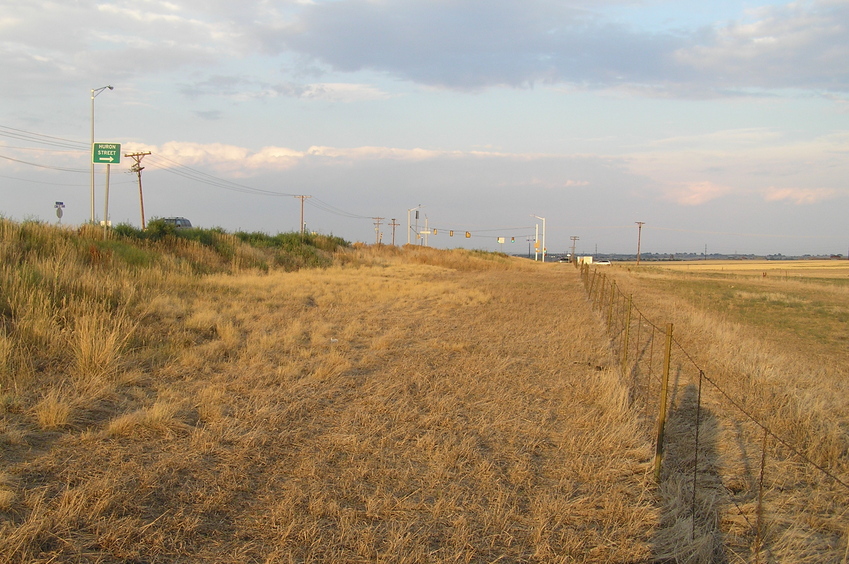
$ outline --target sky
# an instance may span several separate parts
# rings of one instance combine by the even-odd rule
[[[144,153],[141,194],[131,157],[112,165],[94,164],[94,219],[140,226],[142,198],[146,218],[184,216],[196,226],[272,234],[299,230],[302,204],[306,229],[356,241],[472,248],[525,254],[545,232],[547,252],[610,253],[636,253],[639,221],[643,253],[849,254],[849,0],[773,1],[623,0],[0,0],[0,217],[78,225],[92,220],[91,125],[96,143],[121,143],[121,153]]]

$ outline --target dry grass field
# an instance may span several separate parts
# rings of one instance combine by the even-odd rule
[[[849,343],[849,290],[847,261],[697,262],[687,263],[642,263],[603,267],[625,295],[633,296],[635,308],[661,330],[673,323],[676,346],[671,361],[673,392],[670,407],[673,428],[660,491],[664,515],[679,514],[678,526],[692,526],[691,498],[697,501],[697,531],[713,541],[704,551],[693,545],[677,552],[677,561],[687,560],[688,553],[699,561],[846,563],[849,559]],[[693,498],[693,438],[697,389],[701,395],[701,439],[704,445],[699,460],[698,474],[701,484]],[[636,385],[657,396],[638,372],[646,372],[637,359],[632,368]],[[660,536],[676,527],[673,522],[662,522]]]
[[[680,353],[672,359],[674,377],[661,481],[655,483],[652,463],[657,385],[655,331],[639,316],[631,364],[622,363],[612,314],[596,306],[572,265],[538,263],[482,252],[337,246],[336,240],[314,240],[308,248],[290,239],[243,238],[216,232],[159,240],[102,239],[100,230],[67,231],[47,225],[0,221],[0,561],[12,563],[543,562],[846,563],[849,558],[849,494],[820,470],[849,481],[849,406],[846,399],[849,287],[830,263],[803,276],[782,262],[780,271],[682,268],[676,271],[655,265],[602,267],[655,324],[673,323]],[[774,436],[739,413],[729,397],[746,407]],[[697,365],[728,397],[699,381]]]
[[[386,248],[339,249],[332,267],[292,272],[234,269],[227,273],[196,275],[177,260],[157,260],[144,267],[125,265],[93,243],[45,226],[2,223],[0,362],[0,561],[12,563],[352,562],[649,562],[669,552],[659,539],[660,507],[650,472],[651,442],[634,411],[611,357],[602,324],[589,307],[576,271],[485,253]],[[180,255],[200,262],[201,247],[184,244]]]
[[[831,260],[811,259],[809,260],[717,260],[695,261],[645,262],[640,265],[649,268],[654,268],[672,272],[682,272],[712,274],[723,274],[762,277],[780,277],[786,280],[792,278],[799,280],[824,279],[841,280],[849,284],[849,260]],[[627,266],[636,266],[632,263],[621,263]]]

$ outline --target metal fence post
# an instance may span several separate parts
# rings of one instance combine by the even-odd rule
[[[627,373],[628,354],[629,342],[629,336],[631,323],[632,307],[632,293],[628,298],[625,320],[625,325],[623,341],[623,348],[622,371],[623,375]]]

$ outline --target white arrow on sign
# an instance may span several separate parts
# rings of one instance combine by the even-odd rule
[[[97,160],[102,161],[109,161],[110,163],[114,161],[115,160],[113,156],[112,158],[111,156],[109,157],[101,157]]]

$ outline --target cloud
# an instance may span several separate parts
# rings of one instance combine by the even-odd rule
[[[468,0],[461,2],[422,0],[391,1],[347,0],[306,4],[290,20],[265,36],[266,50],[277,52],[292,50],[319,61],[339,71],[375,70],[418,83],[462,90],[474,90],[503,85],[523,87],[539,83],[563,83],[585,88],[620,88],[647,96],[709,97],[751,94],[758,89],[814,88],[835,91],[849,91],[849,4],[825,0],[792,4],[740,14],[738,20],[711,28],[662,32],[642,30],[605,19],[601,11],[609,2],[594,6],[578,1],[552,3],[542,0],[530,0],[520,3],[504,0]]]
[[[205,96],[224,97],[239,102],[283,97],[310,100],[320,100],[343,103],[388,99],[390,95],[369,84],[343,83],[323,83],[301,84],[290,82],[283,82],[274,84],[259,82],[248,76],[212,75],[201,81],[181,84],[180,91],[189,98],[195,99]]]
[[[837,190],[820,188],[819,189],[801,188],[778,188],[772,187],[764,191],[764,199],[769,202],[786,201],[799,205],[815,204],[838,196]]]
[[[766,7],[740,14],[734,20],[707,28],[666,30],[640,28],[638,23],[620,23],[612,17],[619,5],[630,7],[637,1],[535,0],[375,0],[203,2],[196,0],[134,2],[130,1],[50,3],[35,0],[16,4],[17,16],[0,18],[0,72],[5,76],[25,76],[35,83],[84,82],[108,67],[113,80],[179,71],[214,82],[223,67],[248,60],[268,62],[285,57],[282,73],[296,73],[296,68],[351,73],[370,71],[389,78],[454,90],[473,91],[502,86],[525,88],[538,84],[560,84],[575,89],[612,89],[645,97],[708,98],[722,96],[760,95],[767,90],[800,89],[831,93],[849,92],[849,3],[832,0],[818,0]],[[290,96],[329,101],[374,100],[386,95],[375,88],[338,79],[301,85],[269,79],[265,71],[244,64],[244,75],[238,79],[253,88],[223,92],[248,97]],[[185,88],[187,93],[217,93],[200,79]]]
[[[849,3],[830,0],[808,2],[795,2],[782,6],[761,8],[748,13],[746,18],[716,29],[700,44],[680,48],[675,54],[675,59],[683,65],[705,75],[710,81],[723,86],[741,88],[798,88],[845,92],[849,87]]]
[[[707,181],[685,183],[668,191],[667,195],[668,199],[685,206],[695,206],[703,204],[720,197],[724,196],[732,191],[730,187],[720,185]]]
[[[351,72],[369,69],[419,83],[465,90],[473,90],[500,85],[524,87],[539,82],[569,82],[592,85],[610,85],[653,77],[654,81],[671,71],[669,55],[683,44],[671,35],[639,34],[619,25],[603,21],[586,9],[582,2],[553,2],[530,0],[521,3],[505,0],[468,0],[461,2],[421,0],[393,1],[348,0],[340,2],[319,2],[303,7],[292,22],[269,35],[267,49],[274,51],[289,49],[319,60],[337,70]]]

